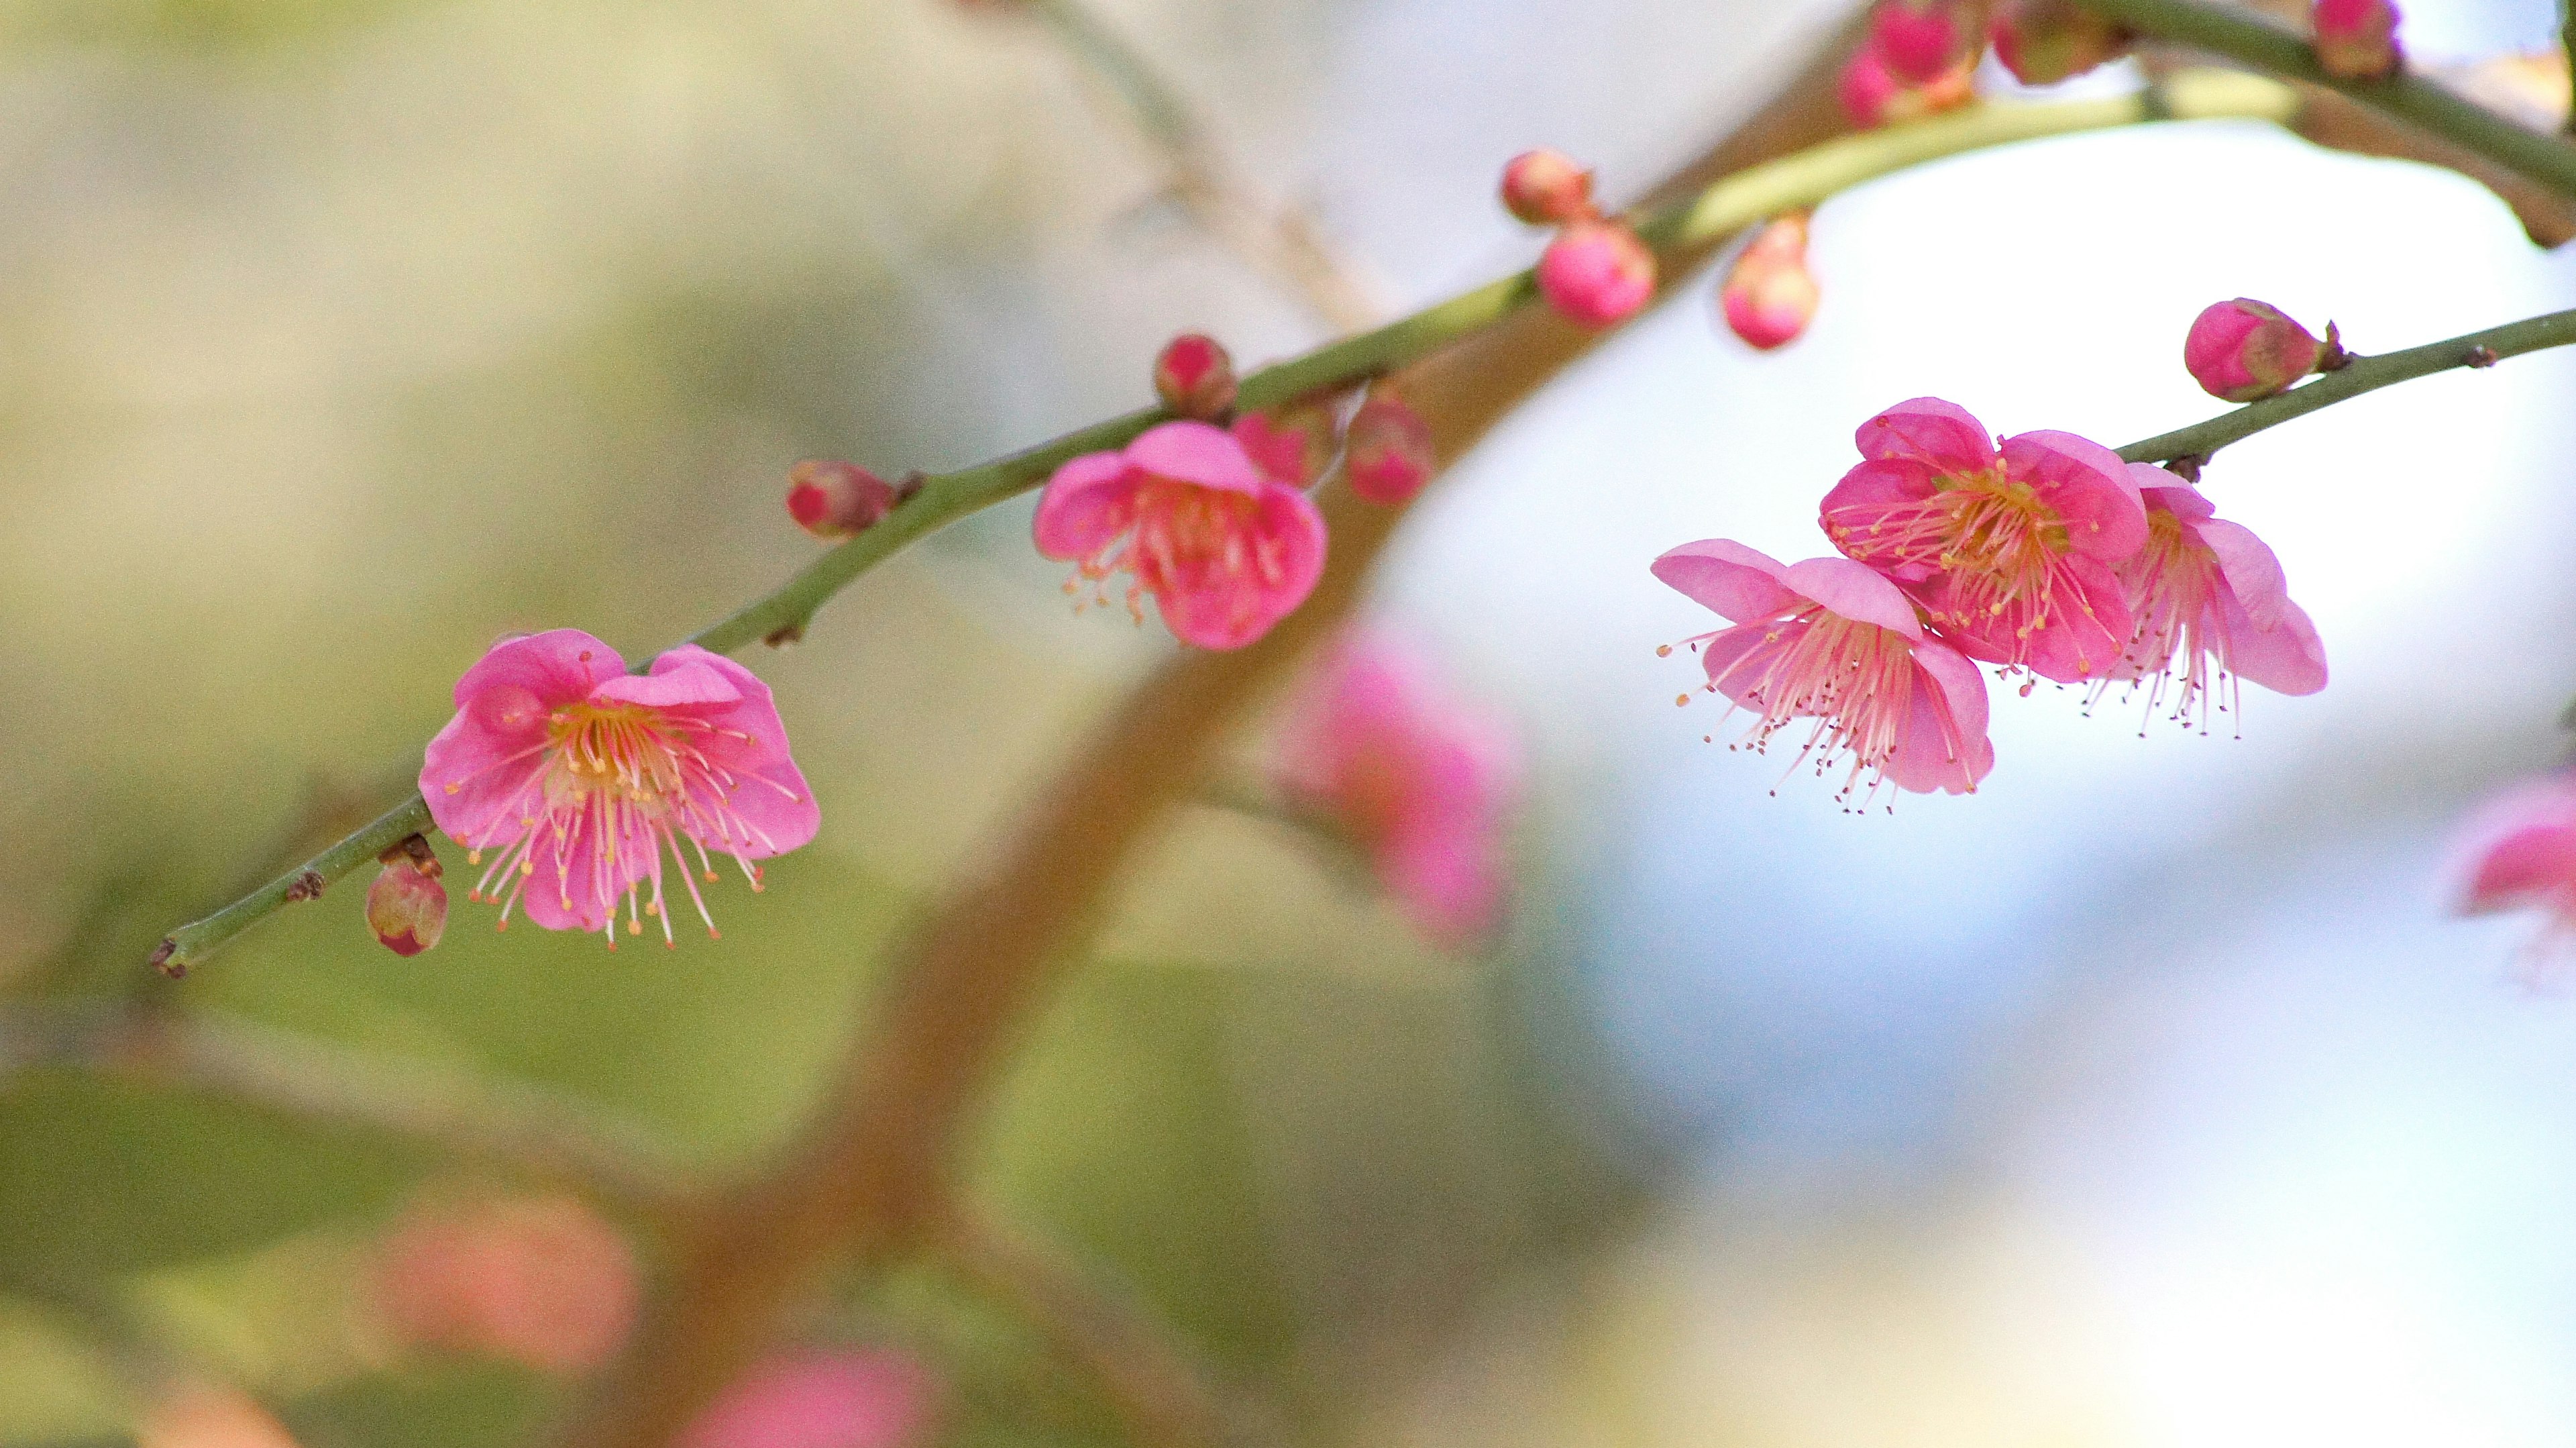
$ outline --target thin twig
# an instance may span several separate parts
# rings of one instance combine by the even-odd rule
[[[1023,0],[1023,7],[1055,31],[1067,52],[1112,94],[1143,140],[1161,156],[1172,192],[1201,226],[1292,289],[1321,319],[1336,330],[1353,331],[1378,323],[1389,312],[1380,287],[1326,241],[1321,227],[1303,207],[1268,201],[1242,177],[1179,88],[1164,78],[1147,57],[1079,0]]]
[[[2576,309],[2540,316],[2396,352],[2367,357],[2355,356],[2347,366],[2321,375],[2299,387],[2196,424],[2119,448],[2120,457],[2132,462],[2161,462],[2187,457],[2206,458],[2224,446],[2306,414],[2394,384],[2456,369],[2491,367],[2501,359],[2545,349],[2576,344]]]
[[[981,1215],[961,1207],[947,1214],[937,1242],[948,1262],[981,1290],[1011,1306],[1049,1337],[1057,1352],[1091,1376],[1116,1408],[1133,1442],[1141,1448],[1218,1448],[1244,1438],[1218,1389],[1172,1335],[1121,1290],[1103,1284],[1096,1270],[1088,1270]]]
[[[2166,118],[2250,117],[2281,121],[2296,105],[2288,90],[2247,75],[2181,75],[2153,92],[2108,99],[2035,105],[1989,105],[1821,145],[1658,200],[1638,213],[1638,228],[1661,247],[1695,254],[1714,239],[1785,208],[1815,204],[1866,180],[1934,158],[2038,137],[2104,129]],[[1120,447],[1167,414],[1151,408],[1100,422],[1044,444],[977,467],[926,478],[920,491],[864,533],[824,554],[780,587],[687,640],[713,652],[731,652],[759,639],[802,632],[818,609],[856,578],[922,535],[1035,487],[1072,456]],[[1238,392],[1242,407],[1263,408],[1376,376],[1441,351],[1523,313],[1538,295],[1531,273],[1523,270],[1394,322],[1253,373]],[[364,829],[229,906],[172,932],[151,962],[170,974],[182,973],[285,904],[313,896],[403,838],[433,828],[426,802],[415,794]]]
[[[2568,113],[2562,124],[2562,130],[2571,137],[2576,137],[2576,0],[2561,0],[2562,20],[2561,48],[2568,65],[2571,90],[2571,101]]]
[[[557,1093],[434,1065],[357,1052],[239,1018],[167,1009],[149,1002],[16,1003],[0,1013],[0,1077],[32,1068],[63,1067],[160,1088],[197,1091],[255,1105],[300,1122],[378,1132],[428,1144],[453,1156],[572,1186],[612,1204],[648,1217],[668,1218],[688,1179],[649,1135]]]

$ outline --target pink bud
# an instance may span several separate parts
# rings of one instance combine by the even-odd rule
[[[2386,78],[2398,68],[2403,54],[2395,34],[2402,15],[2392,0],[2316,0],[2312,13],[2317,59],[2327,74],[2344,79],[2361,80]]]
[[[1203,421],[1214,419],[1232,407],[1238,386],[1231,358],[1222,346],[1205,335],[1192,333],[1174,337],[1158,354],[1153,372],[1155,390],[1166,408],[1178,417]]]
[[[715,1400],[679,1439],[680,1448],[897,1448],[920,1437],[930,1418],[930,1385],[924,1372],[908,1358],[890,1352],[805,1351],[772,1359],[750,1370]]]
[[[405,958],[435,947],[443,932],[449,902],[440,878],[443,869],[424,837],[416,834],[379,855],[382,869],[367,891],[365,912],[368,923],[382,944]]]
[[[1346,433],[1345,467],[1352,490],[1365,501],[1391,506],[1410,501],[1428,481],[1437,467],[1430,428],[1415,410],[1391,392],[1375,391],[1354,414]]]
[[[1813,317],[1820,301],[1820,290],[1806,264],[1807,214],[1793,213],[1770,222],[1739,255],[1719,293],[1722,312],[1730,329],[1749,345],[1762,350],[1776,349],[1801,335]]]
[[[1536,269],[1537,284],[1552,309],[1579,325],[1596,329],[1609,327],[1636,313],[1652,295],[1656,270],[1653,254],[1625,223],[1614,221],[1579,222],[1562,230],[1546,249]]]
[[[283,1426],[254,1400],[237,1389],[194,1386],[182,1389],[154,1405],[135,1427],[136,1448],[297,1448],[296,1442]]]
[[[846,538],[864,530],[881,520],[897,501],[896,489],[871,472],[844,461],[809,460],[796,463],[789,472],[791,488],[786,500],[788,511],[797,523],[814,536],[826,539]]]
[[[583,1373],[607,1361],[624,1344],[640,1303],[639,1275],[632,1254],[615,1228],[578,1200],[566,1197],[488,1199],[414,1210],[382,1243],[375,1266],[376,1304],[393,1338],[421,1346],[484,1354],[555,1374]]]
[[[1593,216],[1592,173],[1558,151],[1542,148],[1522,153],[1507,163],[1501,185],[1502,202],[1515,218],[1535,226],[1564,224]]]
[[[2123,53],[2132,38],[2121,26],[2070,0],[2000,0],[1991,24],[1992,43],[1998,58],[2024,85],[2049,85],[2091,70]]]
[[[1229,430],[1246,455],[1264,475],[1289,486],[1302,488],[1312,478],[1322,461],[1306,427],[1285,425],[1258,411],[1240,414]]]
[[[2184,362],[2194,378],[2209,394],[2231,402],[2248,402],[2275,395],[2316,368],[2322,355],[2319,341],[2296,322],[2264,302],[2241,298],[2211,305],[2198,315],[2187,336]]]
[[[1966,61],[1972,65],[1981,27],[1972,5],[1956,0],[1883,0],[1871,16],[1867,47],[1875,52],[1890,77],[1902,85],[1924,85]]]
[[[1901,84],[1888,70],[1873,46],[1864,45],[1846,62],[1837,79],[1837,97],[1853,126],[1865,130],[1918,119],[1966,104],[1974,99],[1973,66],[1964,62],[1918,88]]]

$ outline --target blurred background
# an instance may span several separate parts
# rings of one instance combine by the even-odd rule
[[[1939,163],[1831,201],[1814,223],[1823,311],[1800,344],[1757,356],[1715,324],[1705,282],[1621,335],[1524,410],[1415,511],[1371,610],[1515,728],[1526,764],[1512,918],[1489,950],[1437,951],[1311,839],[1218,807],[1176,815],[1020,1056],[975,1148],[974,1190],[998,1214],[1125,1288],[1276,1429],[1302,1440],[1425,1444],[1947,1445],[2564,1444],[2576,1435],[2576,1001],[2522,950],[2536,922],[2447,918],[2447,842],[2478,796],[2562,756],[2555,718],[2576,688],[2575,358],[2547,355],[2408,385],[2232,448],[2204,487],[2273,545],[2327,642],[2334,685],[2295,701],[2255,691],[2206,738],[2056,689],[1996,698],[1997,769],[1980,793],[1846,817],[1819,782],[1702,743],[1689,659],[1654,656],[1706,617],[1644,571],[1666,546],[1722,534],[1792,559],[1826,551],[1812,512],[1872,411],[1929,392],[2008,432],[2056,426],[2117,445],[2215,412],[2178,365],[2182,332],[2207,301],[2249,294],[2381,351],[2576,303],[2576,257],[2537,252],[2491,196],[2448,172],[2321,152],[2262,126],[2214,122],[2053,141]],[[816,552],[778,505],[792,460],[843,455],[886,473],[960,466],[1143,402],[1154,347],[1200,328],[1254,363],[1328,336],[1303,299],[1197,226],[1121,110],[1043,25],[942,0],[10,0],[0,35],[0,991],[16,1019],[154,992],[230,1029],[344,1048],[424,1099],[459,1081],[547,1091],[690,1168],[752,1161],[811,1104],[895,931],[1169,641],[1099,612],[1072,616],[1017,504],[945,532],[860,581],[790,650],[757,653],[826,810],[817,843],[712,898],[725,938],[642,952],[489,924],[462,896],[437,951],[401,960],[368,937],[354,883],[270,923],[175,989],[141,973],[151,943],[400,791],[462,668],[501,632],[578,625],[639,657],[765,589]],[[416,1142],[58,1061],[0,1050],[0,1443],[119,1442],[153,1373],[209,1374],[256,1389],[306,1446],[531,1442],[572,1391],[540,1365],[394,1345],[363,1308],[383,1244],[440,1203],[543,1189]],[[1096,11],[1201,107],[1242,176],[1310,213],[1392,304],[1409,307],[1528,261],[1537,247],[1490,199],[1501,159],[1540,143],[1598,162],[1610,196],[1635,190],[1758,100],[1836,6],[1639,0],[1096,0]],[[849,1288],[805,1333],[917,1364],[921,1443],[1115,1443],[1111,1411],[1010,1305],[930,1266]],[[2410,52],[2440,61],[2550,44],[2548,0],[2413,0]]]

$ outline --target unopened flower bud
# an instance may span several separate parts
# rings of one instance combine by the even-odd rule
[[[415,834],[380,855],[382,869],[367,891],[365,913],[370,927],[384,946],[407,958],[438,944],[447,916],[447,895],[440,881],[441,866],[424,838]]]
[[[2275,395],[2318,367],[2323,352],[2317,339],[2299,324],[2265,302],[2240,298],[2211,305],[2198,315],[2185,341],[2185,363],[2194,378],[2209,394],[2231,402],[2248,402]]]
[[[1973,65],[1963,62],[1921,86],[1908,86],[1895,79],[1873,47],[1864,45],[1847,60],[1837,79],[1837,99],[1855,127],[1865,130],[1918,119],[1966,104],[1974,99]]]
[[[2320,66],[2330,75],[2346,80],[2385,79],[2397,69],[2403,56],[2395,33],[2402,15],[2392,0],[2316,0],[2312,13],[2315,49]]]
[[[1345,436],[1345,468],[1352,491],[1368,502],[1391,506],[1405,503],[1421,491],[1437,467],[1430,428],[1415,410],[1391,392],[1375,391],[1353,415]]]
[[[789,473],[791,488],[786,500],[789,513],[800,526],[818,538],[835,540],[855,535],[880,521],[898,501],[897,489],[867,470],[843,461],[809,460],[796,463]]]
[[[1561,225],[1592,216],[1592,173],[1559,151],[1543,148],[1521,153],[1507,163],[1501,183],[1501,199],[1508,210],[1519,220],[1534,225]]]
[[[1998,59],[2025,85],[2051,85],[2091,70],[2123,53],[2132,38],[2121,26],[2070,0],[1999,0],[1991,25],[1991,39]]]
[[[1799,337],[1813,318],[1820,300],[1820,291],[1806,263],[1808,216],[1802,212],[1782,216],[1765,226],[1739,255],[1720,291],[1720,306],[1728,327],[1741,339],[1757,349],[1772,350]]]
[[[1981,7],[1958,0],[1882,0],[1871,16],[1867,48],[1876,54],[1890,76],[1901,85],[1921,86],[1966,62],[1972,65],[1981,40]]]
[[[1566,318],[1588,328],[1606,328],[1626,319],[1642,307],[1652,294],[1656,271],[1654,255],[1627,225],[1619,221],[1581,222],[1564,229],[1548,246],[1536,268],[1537,285],[1551,307]]]
[[[1320,444],[1319,429],[1286,424],[1263,412],[1253,411],[1240,414],[1228,429],[1253,464],[1268,477],[1289,486],[1303,488],[1315,475],[1328,455]]]
[[[1229,354],[1220,344],[1203,334],[1189,333],[1172,338],[1157,356],[1153,374],[1155,390],[1165,407],[1178,417],[1203,421],[1216,419],[1233,405],[1238,381]]]

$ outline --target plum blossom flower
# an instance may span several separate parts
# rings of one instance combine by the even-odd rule
[[[1069,592],[1123,570],[1133,578],[1125,599],[1140,623],[1142,597],[1153,595],[1172,634],[1187,643],[1215,650],[1250,645],[1304,601],[1322,575],[1327,536],[1321,514],[1301,491],[1264,471],[1229,432],[1205,423],[1180,420],[1149,429],[1120,451],[1085,454],[1062,465],[1047,484],[1036,512],[1033,535],[1042,555],[1078,564]]]
[[[588,1372],[615,1355],[631,1332],[640,1303],[640,1277],[634,1257],[619,1233],[591,1209],[570,1197],[488,1198],[412,1209],[375,1250],[374,1303],[389,1333],[403,1344],[493,1356],[558,1376]]]
[[[723,1393],[680,1437],[679,1448],[896,1448],[917,1440],[930,1423],[932,1386],[925,1371],[908,1357],[885,1351],[812,1350],[776,1357],[752,1369]]]
[[[2534,959],[2562,955],[2576,946],[2576,773],[2562,771],[2528,781],[2484,804],[2463,829],[2454,873],[2458,882],[2455,909],[2464,915],[2532,908],[2548,912],[2549,923],[2530,948]]]
[[[2143,545],[2147,530],[2143,504],[2125,463],[2107,448],[2068,433],[2036,430],[1994,443],[1975,418],[1951,402],[1922,397],[1901,403],[1861,425],[1855,440],[1864,458],[1823,499],[1819,521],[1839,550],[1902,584],[1951,643],[1968,656],[2067,683],[2101,676],[2118,660],[2133,628],[2115,568]]]
[[[1462,944],[1490,928],[1505,891],[1501,835],[1504,812],[1516,788],[1517,769],[1507,740],[1497,724],[1445,694],[1418,659],[1383,637],[1363,633],[1346,639],[1320,662],[1288,709],[1274,765],[1275,780],[1288,799],[1328,817],[1367,852],[1378,880],[1422,931],[1445,944]]]
[[[2284,573],[2273,551],[2244,526],[2214,517],[2214,507],[2196,488],[2158,467],[2130,464],[2147,510],[2147,542],[2117,569],[2135,622],[2130,648],[2091,693],[2097,701],[2112,680],[2146,681],[2150,717],[2161,707],[2168,689],[2178,685],[2172,717],[2188,727],[2205,729],[2212,699],[2221,711],[2234,707],[2239,679],[2294,696],[2316,693],[2328,682],[2322,643],[2309,617],[2289,598]]]
[[[816,834],[820,811],[793,758],[769,689],[745,667],[701,648],[685,645],[657,656],[646,676],[631,676],[613,648],[580,630],[560,629],[503,640],[464,673],[453,693],[458,712],[428,745],[419,786],[439,827],[468,849],[469,864],[498,851],[469,897],[499,903],[503,925],[518,905],[541,927],[603,932],[614,947],[618,897],[626,898],[629,934],[641,932],[638,895],[650,884],[640,912],[659,918],[667,944],[671,939],[662,857],[666,848],[711,935],[716,933],[682,844],[685,839],[707,881],[716,879],[709,852],[732,856],[758,890],[761,872],[753,863],[800,847]]]
[[[1910,792],[1971,792],[1993,765],[1985,681],[1975,665],[1925,631],[1913,602],[1878,572],[1844,558],[1816,558],[1788,566],[1733,540],[1709,539],[1676,547],[1653,561],[1654,576],[1735,624],[1688,641],[1699,648],[1708,687],[1757,717],[1737,746],[1763,752],[1778,733],[1799,718],[1815,719],[1791,768],[1813,756],[1819,775],[1850,761],[1838,794],[1847,800],[1859,788],[1865,804],[1883,782]]]

